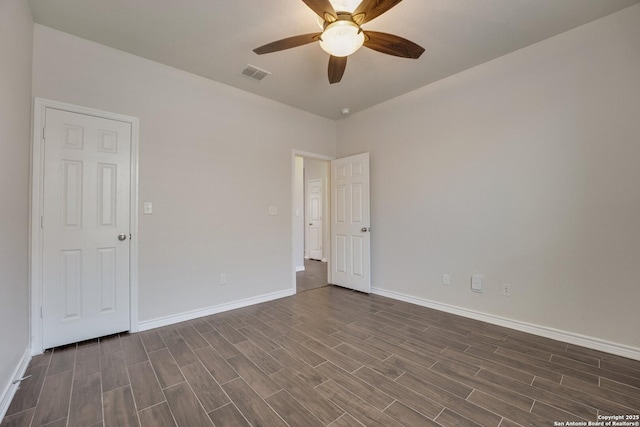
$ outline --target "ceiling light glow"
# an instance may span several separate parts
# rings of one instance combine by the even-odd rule
[[[347,12],[352,13],[361,2],[361,0],[330,0],[330,2],[336,11],[343,11]]]
[[[344,57],[352,54],[358,50],[364,43],[364,34],[361,30],[358,25],[351,21],[345,20],[340,20],[329,24],[325,29],[321,36],[319,44],[324,51],[335,57]]]

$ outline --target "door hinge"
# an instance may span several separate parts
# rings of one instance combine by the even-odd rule
[[[41,228],[44,228],[43,217],[42,215],[40,218],[40,222]]]
[[[43,318],[43,308],[41,305],[40,310],[40,317]]]
[[[46,129],[44,126],[42,129],[42,139],[45,140],[46,140]]]

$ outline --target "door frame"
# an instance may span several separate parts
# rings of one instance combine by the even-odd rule
[[[291,156],[291,202],[292,209],[291,213],[292,217],[291,257],[292,285],[292,294],[295,294],[297,290],[296,286],[295,235],[296,221],[294,201],[295,199],[295,187],[296,183],[295,168],[295,158],[300,157],[329,162],[336,159],[334,157],[293,149]],[[323,246],[323,256],[327,261],[327,280],[329,284],[332,281],[331,244]],[[327,205],[324,211],[331,213],[331,173],[327,173],[327,182],[322,184],[328,187],[324,189],[325,193],[323,202],[327,200]],[[330,221],[326,221],[323,225],[326,225],[328,231],[330,236]],[[306,179],[304,184],[306,186]]]
[[[44,139],[43,134],[47,108],[55,109],[129,123],[131,127],[131,167],[130,198],[130,268],[129,276],[130,296],[130,332],[138,332],[138,208],[139,118],[42,98],[36,97],[34,101],[31,153],[31,192],[29,225],[30,239],[29,256],[30,330],[30,347],[31,355],[43,353],[42,316],[41,318],[43,283],[42,271],[43,251],[43,234],[41,226],[41,219],[43,211],[44,183]]]

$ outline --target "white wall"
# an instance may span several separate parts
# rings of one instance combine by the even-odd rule
[[[151,201],[154,207],[153,215],[140,215],[139,257],[140,319],[144,321],[293,289],[292,230],[292,185],[291,154],[293,149],[331,155],[335,149],[335,122],[172,68],[41,26],[36,24],[34,32],[34,65],[33,92],[36,96],[140,117],[140,202]],[[227,273],[228,285],[218,285],[220,273]],[[268,216],[269,205],[278,207],[278,216]]]
[[[28,244],[30,139],[31,107],[31,82],[33,21],[26,0],[1,0],[0,5],[0,224],[2,228],[0,238],[0,400],[29,344],[28,297]]]
[[[338,122],[338,157],[367,151],[371,152],[372,260],[373,287],[418,298],[615,343],[640,351],[640,285],[640,11],[638,5],[435,83]],[[485,275],[485,293],[471,293],[469,283],[472,273]],[[502,283],[512,284],[512,297],[501,296]],[[442,273],[451,273],[452,286],[441,286]]]

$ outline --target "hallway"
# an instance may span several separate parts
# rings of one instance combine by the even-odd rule
[[[304,261],[305,267],[305,271],[297,272],[296,275],[296,284],[297,292],[302,292],[322,287],[328,285],[327,274],[327,263],[315,260],[305,259]]]

